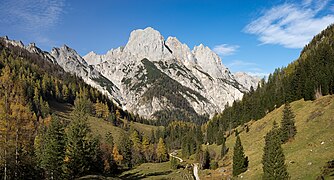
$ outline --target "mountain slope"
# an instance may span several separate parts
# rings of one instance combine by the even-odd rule
[[[297,134],[293,140],[283,145],[284,152],[289,173],[292,179],[315,179],[321,172],[321,168],[325,166],[326,162],[334,159],[334,140],[333,136],[334,120],[333,116],[334,112],[334,95],[323,97],[314,101],[309,101],[299,100],[290,104],[296,116],[296,122]],[[240,138],[241,138],[245,153],[249,159],[249,166],[248,171],[242,174],[243,178],[241,179],[261,179],[262,169],[262,162],[261,164],[264,144],[264,137],[269,130],[271,130],[273,122],[281,123],[282,115],[283,106],[268,114],[263,118],[257,121],[252,121],[248,123],[250,131],[247,133],[239,126]],[[228,138],[226,143],[230,150],[227,156],[231,161],[233,154],[233,148],[235,141],[234,134]],[[230,169],[230,166],[224,168]]]
[[[131,32],[128,43],[124,47],[120,47],[109,51],[104,55],[98,55],[93,52],[88,53],[86,56],[82,57],[73,49],[65,45],[59,48],[53,48],[50,53],[41,50],[33,44],[25,47],[22,42],[10,40],[6,37],[2,38],[7,44],[22,48],[62,67],[65,71],[80,77],[87,83],[96,88],[101,92],[113,100],[125,110],[149,119],[159,119],[165,123],[171,120],[178,120],[191,121],[202,123],[207,117],[220,112],[225,108],[226,104],[231,104],[236,100],[241,99],[244,93],[249,91],[250,88],[248,80],[251,78],[245,76],[240,82],[222,63],[220,57],[207,47],[203,45],[195,46],[192,51],[186,44],[182,44],[176,37],[169,37],[165,40],[163,36],[157,31],[149,27],[145,29],[139,29]]]
[[[211,50],[203,45],[197,46],[191,51],[187,45],[183,44],[174,37],[169,37],[165,41],[163,36],[157,31],[152,28],[147,28],[143,30],[136,30],[131,33],[129,40],[125,47],[108,51],[106,55],[98,55],[92,52],[83,57],[87,62],[94,66],[95,69],[112,82],[118,87],[123,98],[120,102],[125,108],[144,117],[155,118],[175,119],[186,118],[186,114],[190,115],[194,117],[201,115],[212,115],[217,112],[221,112],[227,103],[231,104],[233,101],[241,98],[244,92],[249,90],[239,83],[225,66],[221,63],[221,59]],[[177,113],[177,116],[170,116]],[[175,102],[176,98],[180,101]],[[149,93],[150,97],[146,98]]]
[[[250,90],[252,86],[255,91],[258,86],[259,81],[260,83],[260,79],[259,77],[255,77],[247,74],[248,73],[242,72],[238,72],[234,74],[234,76],[237,82],[238,82],[248,89]]]
[[[267,82],[262,80],[260,83],[260,87],[253,92],[244,94],[242,101],[237,101],[230,107],[226,108],[222,114],[220,114],[216,126],[220,126],[220,129],[227,129],[229,124],[231,124],[235,127],[251,120],[263,118],[267,113],[282,105],[287,101],[290,102],[304,98],[306,100],[314,100],[325,95],[334,94],[334,25],[330,25],[313,39],[302,51],[299,58],[286,67],[276,69],[273,73],[269,75]]]

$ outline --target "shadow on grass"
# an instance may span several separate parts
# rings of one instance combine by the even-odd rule
[[[150,173],[144,174],[140,173],[139,171],[131,173],[127,173],[127,174],[121,176],[120,178],[126,180],[137,180],[145,178],[152,176],[156,176],[167,175],[171,173],[172,172],[170,169],[169,171],[157,172]]]

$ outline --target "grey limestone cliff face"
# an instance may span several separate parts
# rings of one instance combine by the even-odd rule
[[[244,72],[238,72],[234,74],[235,79],[241,84],[245,87],[250,90],[251,88],[252,86],[254,90],[256,90],[261,79],[258,77],[252,76]]]
[[[7,43],[25,48],[30,52],[35,53],[54,63],[58,64],[66,71],[81,77],[87,83],[95,87],[103,93],[107,95],[124,108],[129,111],[147,118],[164,117],[177,112],[193,118],[193,115],[211,115],[222,111],[227,103],[231,104],[234,101],[242,98],[244,92],[249,91],[250,85],[252,86],[256,83],[244,74],[244,76],[238,75],[234,76],[222,63],[222,59],[208,47],[203,45],[195,46],[192,51],[187,45],[182,43],[175,37],[169,37],[166,39],[157,31],[149,27],[131,32],[128,42],[125,46],[110,50],[105,54],[101,55],[91,52],[82,57],[73,49],[65,45],[59,48],[53,48],[50,53],[43,51],[36,47],[33,43],[25,47],[22,42],[9,40],[7,37],[4,38]]]
[[[168,37],[166,41],[163,36],[157,31],[150,27],[142,30],[136,30],[131,33],[128,43],[122,48],[113,49],[109,51],[104,55],[100,55],[89,53],[83,58],[104,76],[114,83],[118,87],[123,98],[120,102],[126,109],[143,116],[152,118],[156,112],[181,108],[172,98],[178,99],[184,103],[186,107],[198,114],[202,115],[205,114],[212,115],[216,112],[221,112],[227,103],[231,104],[234,100],[241,99],[244,92],[249,91],[242,84],[238,83],[229,70],[223,65],[219,56],[214,53],[211,49],[203,45],[196,46],[192,51],[187,45],[182,43],[175,37]],[[172,96],[167,92],[173,92],[174,96]],[[162,91],[159,93],[152,92],[155,91]],[[162,78],[164,82],[160,82]]]

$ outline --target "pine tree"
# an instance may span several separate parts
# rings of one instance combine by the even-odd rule
[[[109,131],[105,136],[105,143],[101,143],[100,150],[101,148],[101,159],[103,162],[103,172],[106,174],[110,174],[116,171],[117,169],[117,165],[114,159],[113,154],[113,148],[114,146],[112,134]]]
[[[144,136],[142,142],[142,153],[144,156],[144,157],[147,162],[151,161],[153,157],[153,153],[151,149],[150,148],[150,142],[148,137],[146,136]]]
[[[188,158],[191,154],[190,139],[188,136],[185,136],[182,140],[182,144],[181,142],[182,148],[182,155],[184,158]]]
[[[138,131],[134,130],[133,131],[130,136],[130,138],[132,142],[132,160],[133,164],[137,164],[142,162],[143,158],[142,151],[142,143],[139,137],[139,135]]]
[[[284,107],[283,114],[283,118],[281,122],[281,141],[284,143],[288,142],[287,141],[295,136],[297,131],[296,132],[295,119],[294,121],[295,116],[293,112],[289,103],[287,102]]]
[[[248,157],[245,156],[242,144],[239,136],[237,136],[236,141],[234,148],[233,163],[233,176],[237,176],[242,173],[246,171],[248,167]]]
[[[72,178],[87,173],[91,168],[96,158],[99,145],[99,142],[97,138],[93,137],[89,126],[87,122],[87,116],[83,116],[79,113],[77,117],[76,115],[70,124],[66,134],[67,136],[66,151],[65,162],[66,172],[69,177],[67,178]]]
[[[64,162],[65,152],[65,137],[64,126],[60,121],[58,117],[54,116],[53,116],[50,123],[49,127],[47,129],[46,133],[43,138],[43,146],[40,146],[41,150],[40,148],[41,153],[40,153],[38,158],[40,159],[41,167],[47,172],[47,176],[51,179],[63,179],[62,176],[63,171],[62,170]]]
[[[285,164],[285,158],[281,144],[280,135],[280,131],[277,126],[276,122],[274,122],[273,128],[270,132],[269,131],[265,137],[265,142],[264,153],[262,158],[263,170],[263,179],[266,180],[278,180],[276,179],[282,180],[289,179],[289,175]]]
[[[3,178],[6,179],[9,177],[8,164],[9,164],[8,160],[9,152],[10,144],[9,146],[10,134],[10,124],[11,120],[10,115],[10,94],[13,88],[13,84],[11,71],[9,66],[5,66],[2,70],[1,76],[0,79],[1,87],[0,85],[1,90],[0,115],[0,135],[1,141],[0,139],[1,160],[1,164],[3,167],[3,174],[4,172]],[[1,55],[5,56],[5,50],[4,52],[3,50]]]
[[[128,134],[123,134],[125,135],[122,135],[121,143],[119,147],[121,155],[123,156],[122,165],[126,168],[131,168],[133,164],[132,163],[132,151],[133,145],[130,139]]]
[[[65,102],[67,102],[69,99],[69,91],[68,87],[64,84],[63,83],[62,90],[62,97]]]
[[[88,99],[86,90],[80,90],[80,92],[78,93],[76,98],[74,102],[75,107],[73,113],[76,114],[90,114],[92,110],[92,104],[90,100]]]
[[[171,169],[175,169],[173,170],[177,169],[178,165],[178,161],[177,163],[178,160],[175,158],[171,156],[170,159],[170,161]]]
[[[203,170],[204,169],[208,169],[210,168],[210,164],[211,160],[210,155],[208,149],[206,149],[204,153],[203,151],[203,157],[201,162]]]
[[[167,157],[167,148],[166,150],[165,144],[162,138],[159,138],[159,143],[158,141],[156,152],[158,161],[160,162],[164,162],[164,161],[168,160]]]
[[[221,137],[222,141],[221,146],[221,158],[222,158],[227,154],[228,150],[228,148],[226,146],[226,139],[223,135],[223,137]]]

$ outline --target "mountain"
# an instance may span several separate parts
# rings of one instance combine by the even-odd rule
[[[64,70],[80,77],[87,83],[96,88],[106,95],[111,98],[124,109],[146,118],[155,118],[163,120],[171,120],[180,119],[188,121],[205,121],[206,117],[221,112],[225,108],[226,104],[231,104],[236,100],[240,100],[245,92],[249,92],[250,86],[254,85],[256,80],[251,78],[244,73],[242,77],[233,75],[222,63],[221,58],[209,48],[203,45],[195,46],[192,51],[186,44],[182,44],[176,37],[169,37],[165,40],[163,36],[157,31],[149,27],[131,32],[129,40],[125,46],[110,50],[106,54],[101,55],[91,52],[82,57],[73,49],[65,45],[59,48],[53,48],[50,53],[42,51],[33,44],[25,47],[22,42],[10,40],[7,37],[3,38],[7,43],[24,48],[31,52],[47,58],[48,60],[61,66]]]
[[[258,84],[259,83],[261,79],[259,77],[253,76],[250,75],[244,72],[236,72],[234,75],[235,78],[237,82],[238,82],[248,89],[250,90],[252,86],[254,90],[257,88]]]
[[[249,90],[237,81],[231,73],[221,62],[220,57],[207,47],[201,44],[192,50],[185,44],[183,44],[175,37],[168,37],[166,41],[163,36],[157,31],[152,28],[148,27],[149,28],[136,30],[131,33],[128,43],[123,47],[112,49],[104,55],[98,55],[92,52],[83,57],[87,63],[91,65],[105,77],[115,84],[123,98],[120,102],[127,109],[145,117],[165,117],[171,116],[173,112],[177,112],[181,115],[176,119],[186,118],[186,114],[211,115],[217,112],[221,112],[227,103],[231,104],[235,100],[241,99],[243,93]]]

